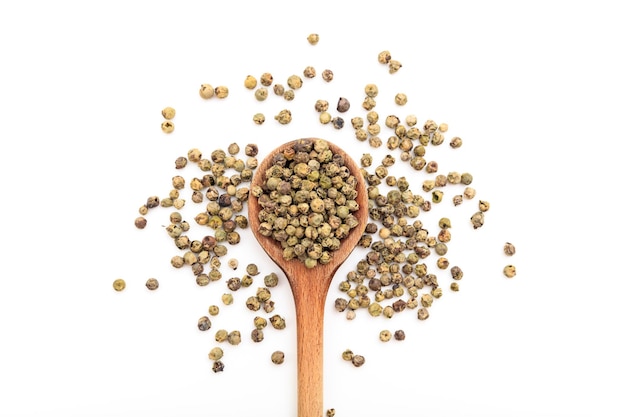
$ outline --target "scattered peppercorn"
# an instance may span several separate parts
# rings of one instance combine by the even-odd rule
[[[217,373],[223,371],[225,366],[224,365],[222,361],[218,360],[213,363],[212,368],[213,372]]]
[[[118,278],[113,281],[113,286],[114,290],[119,292],[124,290],[126,286],[125,280]]]
[[[340,97],[338,101],[337,107],[337,111],[341,113],[343,113],[349,110],[350,108],[350,103],[348,99],[344,97]]]
[[[283,109],[285,110],[282,110],[274,117],[279,123],[283,125],[288,124],[291,122],[292,118],[291,111],[287,109]]]
[[[390,331],[388,330],[382,330],[379,334],[379,339],[383,342],[387,342],[391,339],[392,335]]]
[[[198,321],[197,326],[200,331],[206,331],[210,329],[212,324],[208,316],[202,316]]]
[[[208,99],[212,98],[215,94],[215,91],[213,87],[209,84],[202,84],[200,87],[199,92],[200,96],[204,99]]]
[[[256,88],[257,84],[257,80],[254,76],[250,75],[249,75],[245,78],[244,83],[244,87],[248,89],[252,89]]]
[[[308,35],[307,40],[311,45],[316,45],[319,41],[319,34],[315,33],[312,33]]]
[[[408,100],[406,94],[402,93],[397,93],[394,99],[394,100],[396,104],[400,106],[404,106],[407,102]]]
[[[360,355],[353,355],[352,359],[351,360],[352,364],[356,367],[360,367],[365,363],[365,359],[364,356]]]
[[[162,115],[165,119],[170,120],[174,118],[176,113],[175,109],[171,107],[165,107],[161,112]]]
[[[508,278],[512,278],[516,276],[516,269],[514,265],[508,265],[504,267],[503,271],[504,275]]]
[[[155,290],[159,287],[159,283],[157,279],[155,278],[149,278],[146,282],[145,284],[148,289],[151,290]]]
[[[145,217],[141,216],[136,218],[134,223],[137,228],[139,229],[143,229],[145,228],[147,224],[147,220]]]
[[[225,99],[229,94],[229,89],[225,86],[219,86],[215,88],[215,96],[219,99]]]
[[[281,351],[274,351],[271,355],[271,362],[278,365],[284,363],[285,354]]]
[[[222,348],[218,347],[213,347],[215,348],[212,348],[208,355],[209,359],[215,361],[220,360],[223,356],[224,352],[223,352]]]
[[[508,242],[506,242],[504,246],[504,254],[508,256],[512,256],[516,253],[516,249],[514,245],[512,243]]]
[[[382,64],[387,64],[389,63],[391,59],[391,55],[389,51],[385,50],[378,54],[378,62]]]
[[[173,132],[174,130],[174,123],[168,120],[167,120],[163,122],[162,121],[161,128],[163,132],[168,134]]]

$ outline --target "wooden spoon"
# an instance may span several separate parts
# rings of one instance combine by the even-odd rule
[[[264,236],[259,233],[260,222],[258,216],[260,209],[257,198],[251,196],[248,202],[248,216],[251,229],[263,249],[285,274],[291,288],[294,297],[296,316],[297,338],[298,402],[298,417],[323,417],[323,330],[324,306],[328,290],[336,271],[352,252],[363,234],[368,218],[368,198],[364,179],[358,166],[344,151],[332,143],[328,143],[332,153],[343,156],[345,165],[357,180],[357,201],[359,208],[354,214],[359,221],[359,225],[351,230],[347,237],[342,240],[339,249],[333,252],[331,261],[326,265],[319,264],[310,270],[299,260],[284,260],[281,245],[272,238]],[[252,180],[252,186],[261,185],[265,180],[265,172],[272,164],[273,156],[293,146],[296,141],[284,144],[273,151],[260,163]]]

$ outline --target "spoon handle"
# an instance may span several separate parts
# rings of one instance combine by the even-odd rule
[[[322,417],[323,413],[323,346],[324,306],[328,287],[326,279],[316,276],[310,276],[310,281],[303,285],[301,280],[291,280],[296,312],[297,342],[298,397],[298,417]]]

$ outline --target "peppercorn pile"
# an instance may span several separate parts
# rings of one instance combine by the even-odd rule
[[[414,310],[417,320],[427,320],[434,302],[443,296],[445,285],[453,292],[459,291],[463,270],[447,258],[453,227],[470,227],[475,230],[483,227],[490,203],[478,198],[471,172],[442,171],[437,160],[427,158],[427,151],[447,143],[451,151],[461,148],[464,141],[456,135],[446,140],[449,125],[428,119],[420,123],[414,114],[399,115],[395,113],[380,115],[377,110],[379,87],[376,83],[366,83],[360,106],[352,106],[349,97],[338,96],[334,112],[327,98],[318,98],[312,104],[320,123],[341,131],[346,125],[353,127],[345,136],[373,150],[362,149],[359,173],[349,172],[340,155],[333,154],[325,140],[300,140],[274,157],[261,186],[248,188],[258,164],[258,145],[246,144],[241,158],[238,143],[211,151],[208,157],[195,147],[174,160],[176,171],[193,164],[204,174],[186,178],[181,175],[173,176],[169,193],[164,197],[150,196],[140,208],[134,225],[141,230],[147,226],[146,214],[157,207],[172,208],[165,231],[180,252],[171,258],[173,268],[190,268],[198,286],[204,287],[223,278],[222,261],[230,246],[238,244],[249,223],[244,211],[250,194],[259,201],[260,234],[274,238],[282,245],[284,258],[303,263],[309,268],[328,263],[341,241],[356,225],[356,175],[363,175],[367,188],[369,221],[354,253],[362,255],[339,283],[338,288],[344,295],[334,300],[335,309],[351,321],[361,309],[370,316],[390,318],[407,310]],[[254,91],[254,101],[267,101],[271,92],[291,104],[306,81],[317,77],[316,67],[309,65],[299,74],[291,74],[283,84],[275,81],[271,73],[244,76],[243,88]],[[263,285],[244,301],[247,309],[272,314],[275,306],[270,289],[278,284],[278,274],[271,272],[265,276]],[[474,214],[459,221],[440,215],[434,229],[427,224],[424,215],[446,204],[456,207],[467,204],[477,200]],[[223,280],[227,291],[221,297],[225,306],[234,303],[233,291],[252,286],[259,269],[251,262],[243,275]],[[286,328],[282,315],[275,314],[267,317],[255,316],[249,338],[256,343],[262,342],[267,324],[278,330]],[[193,218],[195,225],[203,227],[203,238],[192,239],[189,234],[191,226],[179,211],[187,204],[181,193],[189,190],[191,202],[202,207]],[[199,90],[200,97],[224,99],[229,96],[229,87],[202,83]],[[386,50],[377,54],[378,63],[387,66],[389,75],[397,73],[404,66]],[[239,330],[220,329],[215,332],[215,341],[238,345],[242,339]],[[215,373],[224,370],[223,349],[216,346],[208,353]],[[162,125],[163,133],[173,133],[175,110],[167,106],[161,112],[165,120]],[[379,341],[404,340],[405,330],[385,330],[379,332]],[[280,125],[290,125],[295,109],[284,108],[272,117]],[[365,363],[365,358],[347,349],[341,356],[358,368]],[[399,109],[409,104],[408,94],[398,92],[392,102]],[[209,331],[213,324],[208,316],[202,316],[198,322],[199,331]],[[258,112],[252,115],[252,123],[261,127],[266,121],[265,115]],[[326,84],[336,79],[333,70],[326,69],[320,73]],[[270,358],[274,364],[284,363],[284,353],[276,350]],[[515,265],[506,265],[502,273],[510,279],[516,275]],[[504,246],[505,256],[515,255],[515,247],[508,241]],[[116,291],[122,291],[127,283],[118,278],[113,285]],[[311,45],[318,45],[320,35],[312,34],[306,38]],[[409,169],[412,174],[394,175],[399,165]],[[154,291],[160,286],[152,277],[145,286]],[[219,308],[213,305],[209,309],[210,316],[218,316]],[[227,265],[235,271],[239,262],[232,258]],[[371,155],[382,152],[386,154],[381,158]]]
[[[286,260],[299,259],[308,268],[314,268],[318,263],[327,264],[332,259],[332,252],[338,249],[343,239],[359,224],[353,213],[360,209],[357,200],[356,179],[345,165],[341,155],[333,154],[326,141],[319,139],[301,139],[283,151],[273,156],[272,166],[265,172],[263,185],[253,188],[252,193],[262,208],[259,213],[260,233],[264,236],[269,236],[282,244],[283,256]]]

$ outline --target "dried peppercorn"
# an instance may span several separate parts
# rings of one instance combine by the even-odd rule
[[[516,269],[514,265],[506,265],[503,270],[504,275],[508,278],[512,278],[516,276]]]
[[[389,330],[381,330],[379,334],[379,339],[383,342],[388,342],[390,339],[391,341],[392,334]]]
[[[318,33],[312,33],[307,36],[307,41],[312,45],[316,45],[319,41],[320,38]]]
[[[504,250],[504,254],[508,256],[512,256],[516,253],[516,249],[514,245],[512,243],[508,242],[506,242],[503,249]]]
[[[303,76],[306,78],[314,78],[316,75],[316,71],[314,67],[312,66],[307,66],[303,71]]]
[[[284,363],[285,355],[282,351],[274,351],[271,355],[271,362],[278,365]]]
[[[223,371],[225,367],[223,362],[220,360],[218,360],[214,362],[212,366],[212,371],[216,373],[221,372]]]
[[[286,109],[283,109],[274,117],[278,122],[279,123],[283,125],[288,124],[290,123],[292,119],[292,115],[290,110]]]
[[[244,83],[244,87],[248,89],[252,89],[256,88],[257,84],[257,79],[253,75],[249,75],[245,78]]]
[[[350,103],[348,99],[344,97],[340,97],[337,104],[337,111],[341,113],[343,113],[349,110],[350,108]]]
[[[394,339],[400,341],[406,340],[405,339],[405,332],[402,330],[396,330],[394,333]]]
[[[234,330],[230,332],[229,331],[227,338],[228,342],[232,345],[236,345],[240,344],[241,340],[241,334],[238,330]]]
[[[365,357],[362,355],[360,355],[356,354],[358,355],[353,355],[351,360],[352,364],[356,367],[361,367],[365,362]]]
[[[149,278],[146,282],[145,284],[149,291],[150,290],[154,290],[158,289],[159,285],[159,283],[157,279],[155,278]]]
[[[219,86],[215,88],[215,96],[219,99],[225,99],[229,94],[229,89],[225,86]]]
[[[135,226],[139,229],[143,229],[145,228],[147,224],[147,220],[145,217],[141,216],[139,217],[137,217],[134,222]]]
[[[206,331],[210,329],[211,327],[211,322],[208,316],[201,316],[198,321],[197,326],[200,331]]]
[[[212,85],[208,84],[204,83],[206,84],[201,84],[199,91],[200,96],[204,99],[208,99],[212,98],[215,94],[215,91]]]
[[[263,86],[267,87],[272,85],[273,81],[273,77],[271,73],[265,72],[260,77],[260,82]]]
[[[162,116],[166,119],[169,120],[173,119],[175,117],[176,113],[175,109],[171,107],[165,107],[161,112]]]
[[[215,361],[220,360],[223,356],[224,352],[223,351],[220,347],[216,347],[212,348],[208,355],[209,359]]]
[[[124,290],[126,286],[125,280],[118,278],[113,281],[113,286],[114,290],[119,292]]]

